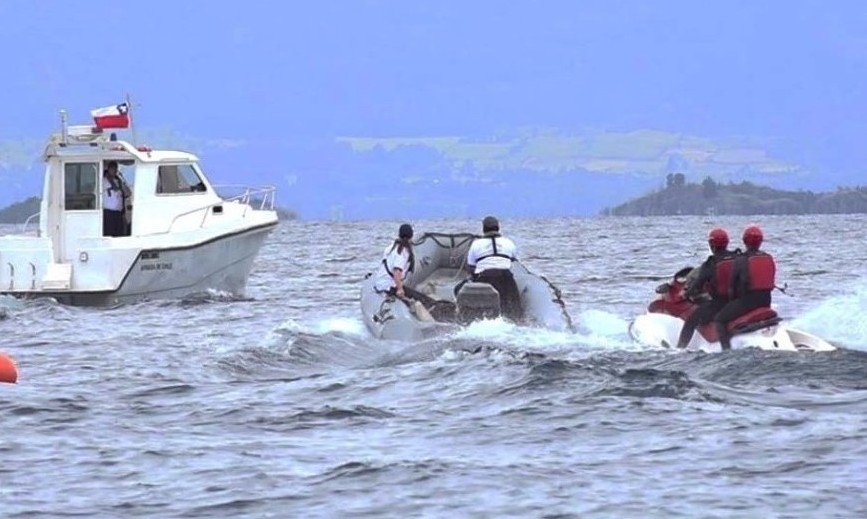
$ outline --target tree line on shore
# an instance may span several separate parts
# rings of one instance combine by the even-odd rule
[[[834,192],[818,193],[804,190],[792,191],[775,189],[745,181],[738,183],[720,183],[708,176],[700,183],[688,183],[681,172],[667,175],[665,187],[640,197],[603,210],[603,214],[625,216],[703,215],[794,214],[838,214],[867,213],[867,186],[851,187],[840,187]]]

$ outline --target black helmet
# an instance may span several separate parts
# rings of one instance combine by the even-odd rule
[[[499,223],[496,217],[492,216],[486,216],[483,220],[482,225],[484,233],[493,232],[499,232]]]
[[[412,239],[414,232],[412,227],[409,223],[405,223],[400,226],[398,236],[402,239]]]

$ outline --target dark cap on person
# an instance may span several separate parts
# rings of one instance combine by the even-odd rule
[[[493,216],[486,216],[483,220],[482,224],[483,228],[483,232],[490,232],[499,231],[499,223],[497,218]]]
[[[412,239],[414,232],[412,227],[409,223],[405,223],[400,226],[398,236],[402,239]]]

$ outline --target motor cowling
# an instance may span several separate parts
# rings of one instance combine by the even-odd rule
[[[458,318],[461,322],[466,323],[482,319],[493,319],[499,317],[501,313],[500,297],[498,291],[491,284],[476,282],[468,282],[462,286],[456,297]]]

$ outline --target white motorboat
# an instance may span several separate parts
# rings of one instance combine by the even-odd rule
[[[108,305],[145,299],[176,298],[211,290],[242,296],[255,259],[265,238],[279,222],[274,206],[274,188],[236,188],[237,196],[222,198],[221,187],[210,184],[195,155],[179,151],[157,150],[118,139],[116,134],[91,125],[68,126],[65,112],[61,112],[61,132],[51,135],[42,155],[46,164],[40,212],[27,220],[21,233],[0,237],[0,293],[24,297],[48,296],[68,305]],[[105,236],[103,230],[103,172],[111,160],[118,164],[132,191],[126,202],[126,232],[121,236]],[[29,228],[31,219],[39,216],[38,231]]]
[[[670,348],[676,347],[684,321],[697,305],[686,298],[684,287],[688,276],[692,269],[687,268],[676,273],[672,281],[661,285],[656,290],[658,297],[649,305],[647,313],[639,316],[629,325],[630,336],[636,341],[647,346]],[[823,339],[809,333],[788,327],[771,307],[763,307],[748,313],[729,324],[729,330],[732,335],[731,343],[732,349],[755,348],[773,351],[797,351],[818,352],[835,351],[835,347]],[[698,326],[686,350],[712,352],[718,352],[722,349],[713,323]]]

